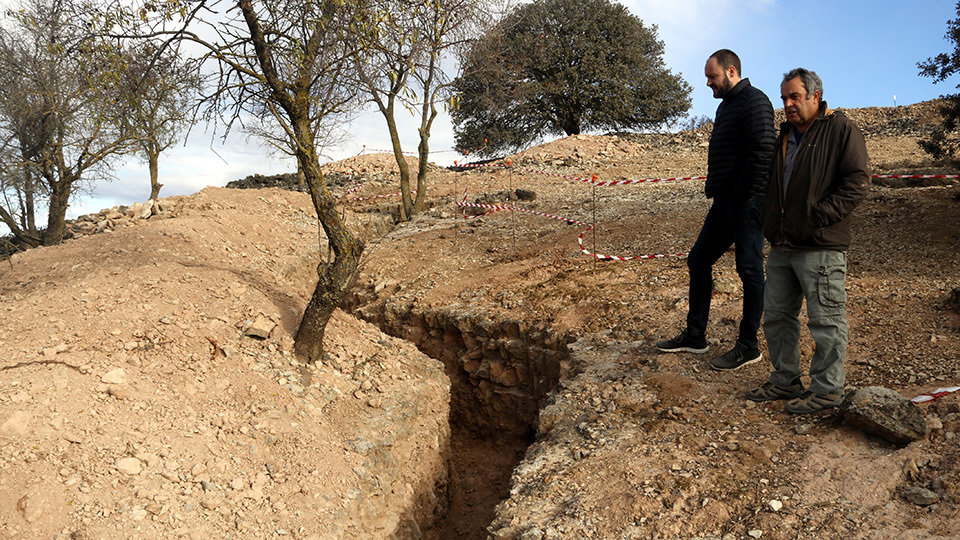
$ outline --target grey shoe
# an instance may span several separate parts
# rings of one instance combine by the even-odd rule
[[[780,386],[767,381],[760,386],[750,390],[746,394],[746,398],[752,401],[759,402],[793,399],[802,396],[804,392],[804,386],[799,382],[786,386]]]
[[[802,396],[788,402],[785,407],[786,411],[793,414],[807,414],[819,411],[824,409],[836,407],[842,404],[844,396],[843,394],[822,394],[809,391]]]
[[[748,347],[738,341],[731,350],[718,357],[711,360],[710,365],[712,369],[722,371],[731,370],[735,370],[745,365],[759,361],[763,357],[758,348],[752,347]]]
[[[691,336],[685,328],[679,335],[671,339],[657,342],[656,345],[657,349],[664,352],[689,352],[699,354],[704,353],[708,351],[708,346],[704,336]]]

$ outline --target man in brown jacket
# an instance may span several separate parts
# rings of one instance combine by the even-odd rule
[[[787,122],[782,125],[768,181],[763,214],[764,234],[772,246],[767,259],[763,327],[774,370],[766,383],[749,391],[746,398],[756,401],[789,400],[785,407],[789,413],[804,414],[839,405],[843,398],[845,378],[844,360],[848,341],[845,305],[846,252],[851,240],[851,214],[869,190],[870,174],[865,141],[858,127],[842,113],[830,110],[822,99],[822,82],[814,72],[798,68],[784,75],[781,91]],[[799,331],[799,312],[804,298],[807,303],[808,327],[815,342],[815,352],[811,361],[809,390],[805,391],[800,378]]]

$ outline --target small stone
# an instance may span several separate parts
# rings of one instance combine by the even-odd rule
[[[748,536],[758,539],[762,537],[763,533],[763,531],[759,529],[754,529],[747,532]]]
[[[131,510],[131,518],[135,521],[140,521],[144,519],[148,514],[147,510],[139,508]]]
[[[783,503],[779,500],[774,499],[769,502],[769,506],[772,511],[775,512],[779,512],[783,507]]]
[[[179,482],[180,480],[179,476],[175,473],[170,471],[163,471],[159,474],[167,480],[173,482]]]
[[[136,475],[141,472],[142,468],[140,460],[134,457],[126,457],[118,460],[116,464],[117,469],[122,473],[130,475]]]
[[[939,502],[939,497],[936,493],[924,488],[917,486],[908,487],[904,492],[904,498],[908,501],[919,506],[929,506],[938,502]]]
[[[919,469],[915,460],[913,459],[907,459],[902,468],[904,474],[911,480],[916,479],[919,475]]]
[[[125,372],[123,368],[117,368],[108,372],[101,377],[101,382],[109,384],[123,384],[125,381]]]
[[[936,414],[932,414],[928,416],[927,415],[926,420],[927,426],[930,431],[937,431],[943,429],[943,424],[940,418]]]
[[[528,530],[521,534],[520,540],[542,540],[544,537],[544,533],[538,528],[534,527],[534,528]]]
[[[14,411],[0,427],[0,435],[24,435],[28,433],[29,429],[29,423],[32,418],[32,414],[26,411]]]
[[[260,314],[255,321],[250,326],[245,333],[246,336],[262,339],[267,339],[276,326],[274,322]]]
[[[130,395],[128,389],[124,386],[111,385],[107,388],[106,393],[111,396],[119,400],[124,400],[129,399]]]

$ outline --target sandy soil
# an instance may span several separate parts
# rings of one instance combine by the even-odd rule
[[[512,156],[510,169],[496,163],[435,181],[434,190],[445,203],[389,235],[370,250],[358,287],[370,290],[399,282],[398,292],[388,299],[367,293],[361,312],[376,313],[378,305],[410,304],[421,310],[469,307],[494,319],[542,322],[575,340],[565,377],[539,414],[537,438],[513,474],[509,499],[501,503],[489,532],[494,538],[944,538],[957,535],[960,468],[956,437],[960,399],[955,394],[923,407],[933,429],[929,438],[900,449],[845,426],[835,412],[797,417],[784,413],[781,403],[757,405],[743,399],[744,391],[766,380],[770,367],[766,360],[732,373],[714,373],[705,362],[732,346],[740,311],[740,288],[731,251],[715,267],[716,290],[708,335],[712,345],[709,355],[660,355],[652,344],[680,330],[686,311],[686,267],[682,257],[603,262],[581,254],[577,240],[586,227],[549,216],[599,224],[582,238],[588,251],[621,256],[682,253],[692,245],[708,206],[699,181],[640,183],[593,189],[580,179],[619,180],[703,175],[708,130],[669,137],[570,137]],[[956,180],[900,180],[879,181],[857,214],[854,244],[850,253],[848,387],[886,386],[908,397],[958,383],[958,307],[950,294],[960,283],[960,187]],[[875,173],[944,172],[928,162],[916,144],[918,127],[934,118],[930,104],[911,107],[849,111],[864,127]],[[449,205],[466,189],[466,202],[523,208],[455,222]],[[917,487],[937,492],[938,502],[925,507],[911,502],[905,493]],[[534,201],[506,200],[518,187],[537,193]],[[812,355],[812,342],[804,332],[803,357]]]
[[[572,343],[561,380],[532,421],[536,432],[501,444],[492,433],[460,433],[451,472],[446,471],[450,382],[459,366],[440,363],[349,314],[338,312],[327,333],[329,362],[299,367],[290,356],[293,334],[312,284],[311,269],[324,253],[307,195],[284,191],[207,189],[193,196],[165,199],[166,212],[119,229],[16,255],[0,269],[0,537],[127,538],[358,538],[363,537],[494,538],[950,538],[960,526],[959,395],[922,406],[933,430],[927,439],[899,448],[854,431],[831,412],[805,417],[787,416],[779,404],[751,405],[742,393],[767,378],[767,361],[730,373],[711,372],[705,361],[732,346],[741,303],[732,252],[717,265],[710,355],[659,355],[651,343],[677,333],[685,316],[686,270],[683,257],[601,261],[581,253],[577,240],[585,228],[550,215],[599,225],[583,237],[586,250],[620,256],[682,253],[690,248],[707,207],[699,180],[641,183],[593,189],[580,179],[617,180],[697,176],[705,173],[707,130],[664,136],[576,136],[530,149],[503,162],[457,172],[434,169],[429,180],[432,209],[367,244],[357,287],[357,312],[376,313],[403,303],[424,310],[479,310],[495,324],[509,320],[548,327]],[[950,294],[960,283],[960,185],[951,181],[913,187],[875,185],[859,212],[850,256],[848,385],[891,387],[907,397],[957,383],[960,316]],[[866,125],[875,172],[933,171],[917,147],[913,127],[931,117],[928,105],[850,112]],[[367,196],[397,191],[390,156],[372,155],[329,165],[328,171],[355,175]],[[465,191],[467,202],[524,207],[467,220],[455,203]],[[357,225],[396,205],[388,198],[349,202]],[[244,335],[259,318],[277,324],[265,341]],[[906,492],[922,486],[938,497],[932,505],[912,503]],[[434,506],[460,515],[452,522],[424,520]],[[533,201],[510,200],[519,188],[536,193]]]

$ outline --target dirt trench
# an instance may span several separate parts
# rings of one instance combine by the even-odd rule
[[[350,296],[345,307],[357,316],[377,325],[386,333],[410,341],[426,354],[443,362],[451,384],[451,456],[445,497],[438,497],[447,505],[417,520],[425,539],[485,539],[497,505],[508,497],[511,473],[533,441],[539,411],[545,398],[569,369],[568,336],[558,335],[551,330],[515,320],[494,320],[483,314],[456,308],[441,310],[421,310],[411,300],[399,298],[367,303],[372,296],[361,291]]]

